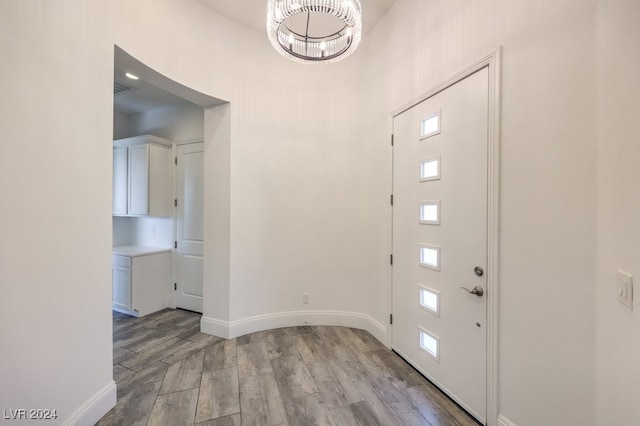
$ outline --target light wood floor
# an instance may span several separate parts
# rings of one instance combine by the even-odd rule
[[[114,312],[114,378],[117,384],[117,405],[97,424],[105,425],[238,425],[392,425],[477,425],[468,415],[444,396],[419,374],[365,331],[343,327],[309,326],[275,329],[226,340],[199,332],[200,314],[168,309],[138,319]]]

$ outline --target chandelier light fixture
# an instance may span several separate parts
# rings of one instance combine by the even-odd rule
[[[267,31],[269,39],[276,50],[286,57],[301,63],[324,63],[336,62],[345,58],[355,51],[361,39],[362,26],[361,15],[361,5],[359,0],[268,0],[267,13]]]

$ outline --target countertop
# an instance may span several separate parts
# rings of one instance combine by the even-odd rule
[[[114,246],[112,250],[112,254],[115,255],[127,256],[131,257],[148,255],[167,252],[171,251],[171,247],[160,247],[138,246]]]

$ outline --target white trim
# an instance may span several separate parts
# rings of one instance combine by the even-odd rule
[[[148,143],[161,145],[171,147],[173,142],[167,139],[152,135],[148,134],[146,135],[136,136],[127,138],[119,139],[113,141],[113,147],[125,147],[144,144]]]
[[[105,387],[95,394],[92,398],[87,401],[72,414],[69,418],[62,422],[62,425],[91,425],[95,424],[116,405],[117,397],[116,383],[112,380]]]
[[[492,426],[496,424],[498,417],[498,371],[499,337],[498,331],[499,323],[499,273],[500,196],[500,145],[501,113],[501,48],[499,47],[484,59],[488,67],[489,74],[488,147],[488,178],[487,187],[488,191],[487,256],[489,269],[487,275],[487,397],[487,426]]]
[[[392,113],[391,118],[393,127],[393,118],[482,69],[487,68],[489,73],[488,112],[488,160],[487,171],[488,175],[487,214],[487,255],[488,259],[487,286],[487,426],[496,426],[498,421],[498,356],[499,338],[498,334],[499,318],[499,249],[500,219],[499,215],[500,201],[500,140],[501,118],[501,77],[502,47],[496,49],[463,70],[398,108]],[[393,295],[393,283],[391,282],[390,288]]]
[[[344,311],[329,311],[315,310],[313,311],[288,311],[254,316],[228,322],[223,320],[203,316],[201,320],[201,332],[229,339],[255,332],[277,328],[307,325],[342,326],[366,330],[382,343],[388,345],[387,328],[369,315],[360,313]]]
[[[498,60],[500,56],[501,48],[497,48],[497,49],[456,74],[427,91],[404,104],[392,112],[391,116],[393,118],[399,115],[425,100],[430,98],[437,94],[461,81],[480,70],[488,66],[500,64]],[[490,80],[490,91],[495,88]],[[490,93],[489,95],[490,99],[494,93]]]
[[[230,323],[226,321],[214,318],[207,317],[203,315],[201,318],[200,327],[200,332],[227,339],[231,339],[230,330]]]
[[[175,163],[177,159],[177,147],[182,142],[174,141],[171,148],[172,151],[170,163],[170,175],[171,197],[174,202],[171,208],[172,233],[172,241],[177,241],[177,208],[175,205],[175,200],[177,200],[177,166]],[[174,243],[171,247],[171,283],[177,283],[177,272],[178,258]],[[177,308],[176,300],[177,298],[176,291],[172,289],[175,284],[171,284],[169,290],[168,304],[170,308],[175,309]]]
[[[497,424],[499,426],[516,426],[516,424],[512,422],[505,417],[501,414],[498,415]]]
[[[196,138],[181,140],[174,141],[174,145],[178,146],[179,145],[184,145],[196,143],[200,143],[200,142],[204,143],[204,139],[203,137],[200,137]]]
[[[128,309],[125,307],[120,306],[113,304],[112,305],[112,310],[117,312],[120,313],[136,317],[139,317],[139,312]]]

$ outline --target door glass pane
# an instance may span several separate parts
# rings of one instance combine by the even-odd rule
[[[440,133],[440,111],[434,113],[422,120],[421,125],[421,139],[423,139],[436,135]]]
[[[439,338],[433,334],[421,328],[420,329],[420,346],[424,351],[435,359],[439,361]]]
[[[440,293],[436,290],[420,285],[419,284],[420,300],[420,306],[425,309],[439,316],[439,301]]]
[[[441,157],[437,156],[427,159],[420,161],[420,180],[421,182],[440,179],[440,169]]]
[[[420,223],[425,224],[440,225],[440,201],[428,201],[420,203]]]
[[[424,245],[420,245],[420,265],[435,270],[439,270],[439,256],[440,248],[435,246]]]

